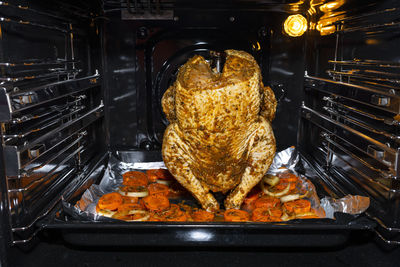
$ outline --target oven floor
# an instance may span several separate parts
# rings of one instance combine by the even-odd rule
[[[25,266],[83,266],[87,267],[96,266],[198,266],[208,267],[215,266],[319,266],[375,266],[400,266],[400,249],[384,250],[380,248],[367,237],[359,234],[354,234],[346,245],[329,249],[269,248],[171,248],[143,248],[121,249],[106,248],[100,249],[81,248],[66,246],[56,239],[43,241],[36,245],[31,251],[27,252],[14,248],[10,251],[8,261],[10,267]]]

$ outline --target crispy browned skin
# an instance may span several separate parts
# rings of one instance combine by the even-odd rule
[[[220,209],[218,203],[209,191],[215,192],[219,191],[226,192],[233,189],[225,201],[225,208],[239,208],[247,193],[260,181],[272,162],[275,152],[275,140],[270,122],[275,117],[276,101],[273,91],[268,87],[263,86],[259,67],[253,57],[245,52],[233,50],[226,50],[227,59],[222,73],[213,72],[203,57],[195,56],[181,67],[176,81],[165,93],[162,100],[163,109],[170,123],[164,134],[162,152],[164,161],[168,169],[183,186],[190,191],[206,210],[215,210]]]

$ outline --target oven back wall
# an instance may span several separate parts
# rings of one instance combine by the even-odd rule
[[[282,25],[288,14],[282,12],[226,10],[213,11],[205,9],[175,9],[174,19],[159,21],[121,20],[120,12],[110,13],[104,25],[104,54],[105,72],[107,120],[110,147],[112,151],[121,150],[160,150],[163,133],[168,123],[161,109],[161,99],[164,92],[175,80],[180,66],[193,56],[199,54],[210,60],[210,51],[223,51],[227,49],[235,49],[247,51],[255,57],[262,70],[264,84],[272,86],[277,98],[280,99],[276,118],[273,123],[278,149],[283,149],[296,143],[299,106],[302,100],[302,85],[304,73],[304,38],[289,37],[282,33]]]

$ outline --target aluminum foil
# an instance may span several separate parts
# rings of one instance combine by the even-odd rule
[[[370,204],[370,199],[367,197],[356,195],[348,195],[339,199],[335,199],[331,197],[324,197],[321,201],[321,206],[325,209],[326,218],[334,218],[334,213],[339,212],[353,214],[359,214],[367,210]]]
[[[304,176],[298,173],[296,170],[299,166],[301,164],[300,157],[296,150],[294,146],[292,146],[276,154],[272,163],[267,173],[269,174],[276,175],[283,172],[290,172],[296,174],[302,182],[296,185],[296,190],[302,194],[308,193],[306,199],[311,202],[311,207],[320,218],[325,218],[325,211],[320,204],[320,200],[318,196],[314,185]]]
[[[358,196],[347,196],[341,199],[335,199],[328,197],[323,198],[321,202],[317,194],[315,187],[307,178],[296,171],[301,163],[299,155],[294,147],[290,147],[276,154],[268,172],[270,174],[276,175],[281,172],[294,172],[302,181],[298,186],[298,191],[302,193],[308,192],[307,199],[310,200],[312,207],[320,218],[334,218],[334,212],[341,212],[355,214],[361,213],[367,209],[369,205],[369,198]],[[115,221],[117,220],[97,215],[95,209],[98,199],[104,194],[116,191],[122,184],[123,179],[122,174],[128,171],[144,171],[148,169],[166,168],[163,162],[143,162],[129,163],[121,161],[115,157],[111,156],[106,170],[99,184],[93,184],[84,192],[81,198],[78,202],[74,203],[64,200],[62,201],[64,209],[67,213],[80,220],[101,221]],[[196,205],[195,200],[185,199],[189,203]]]

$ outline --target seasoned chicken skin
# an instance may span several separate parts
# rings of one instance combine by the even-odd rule
[[[164,94],[162,100],[162,107],[170,123],[164,134],[162,149],[163,158],[167,168],[184,187],[189,190],[206,210],[219,210],[219,205],[210,191],[217,192],[230,192],[225,201],[225,208],[240,208],[241,204],[248,193],[262,178],[272,162],[276,149],[274,136],[270,123],[275,116],[276,100],[273,91],[268,87],[263,86],[259,66],[251,55],[242,51],[226,50],[226,60],[222,73],[211,70],[209,63],[202,56],[195,56],[187,61],[180,69],[176,81]]]

